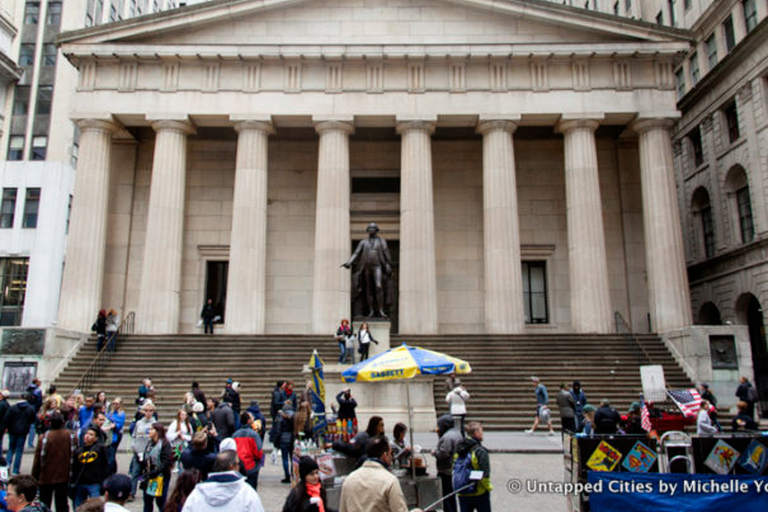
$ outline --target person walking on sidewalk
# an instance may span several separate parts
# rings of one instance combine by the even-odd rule
[[[541,422],[547,423],[550,436],[555,434],[551,421],[551,414],[548,407],[548,395],[546,387],[540,381],[537,377],[532,377],[531,380],[536,387],[535,393],[537,405],[535,418],[531,429],[524,431],[528,434],[533,434]]]

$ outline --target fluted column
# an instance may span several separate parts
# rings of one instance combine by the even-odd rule
[[[572,329],[576,332],[590,332],[605,333],[612,332],[611,310],[606,252],[595,137],[595,131],[600,122],[593,119],[575,119],[561,122],[558,128],[564,135],[567,219],[569,252],[569,268],[571,295],[571,313]]]
[[[187,136],[195,131],[189,122],[163,120],[152,123],[156,135],[147,220],[139,305],[136,319],[138,332],[149,334],[165,334],[178,332],[180,305],[182,252],[186,171]]]
[[[643,218],[648,280],[648,290],[653,329],[658,332],[686,327],[692,324],[692,315],[681,228],[674,177],[672,142],[670,132],[673,120],[657,118],[637,120],[632,126],[639,135],[639,150],[643,209]]]
[[[409,121],[397,124],[397,131],[401,136],[401,205],[400,228],[399,327],[400,333],[413,334],[436,334],[438,328],[436,278],[433,189],[432,170],[431,135],[436,127],[433,123],[421,121]]]
[[[109,121],[90,119],[77,121],[80,132],[79,152],[66,254],[66,263],[63,276],[58,319],[59,327],[80,331],[89,331],[98,311],[102,306],[101,301],[106,243],[106,231],[108,215],[108,203],[112,134],[118,130],[118,126]]]
[[[226,332],[236,334],[263,334],[265,326],[267,207],[268,159],[268,136],[275,132],[270,122],[244,121],[234,125],[238,135],[229,266],[229,273],[225,319]]]
[[[525,323],[524,318],[518,211],[513,140],[513,134],[517,127],[517,122],[508,120],[494,120],[480,123],[477,130],[483,137],[483,182],[485,281],[485,329],[490,334],[522,333]]]
[[[340,318],[349,316],[351,296],[349,271],[339,266],[349,258],[351,244],[350,239],[350,172],[349,137],[354,131],[354,127],[351,123],[335,121],[324,121],[315,125],[319,138],[318,172],[316,210],[312,323],[312,331],[317,334],[332,332]]]

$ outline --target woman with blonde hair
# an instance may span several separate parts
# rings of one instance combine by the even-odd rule
[[[189,416],[184,408],[177,410],[176,420],[175,418],[167,430],[166,437],[171,444],[175,462],[180,461],[182,451],[187,448],[192,439],[193,430],[189,420]],[[178,466],[174,471],[178,472]]]
[[[310,439],[312,436],[311,415],[311,411],[309,402],[304,401],[300,405],[294,416],[294,433],[295,439],[299,439],[303,433],[303,439]]]

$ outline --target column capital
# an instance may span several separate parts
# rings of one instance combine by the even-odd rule
[[[409,120],[405,121],[399,121],[396,126],[396,130],[399,135],[409,131],[424,131],[431,135],[434,133],[436,127],[436,123],[432,121],[422,120]]]
[[[234,130],[239,133],[245,131],[251,131],[249,130],[264,132],[268,135],[273,135],[276,131],[272,123],[268,121],[248,120],[244,120],[234,123]]]
[[[350,122],[337,120],[322,120],[324,121],[315,122],[314,125],[316,132],[321,135],[330,131],[342,131],[349,135],[354,134],[355,130],[354,124]]]
[[[91,131],[103,131],[108,132],[112,135],[122,131],[123,127],[117,122],[111,119],[89,118],[74,119],[75,123],[82,132]]]
[[[574,129],[585,128],[593,131],[597,129],[604,118],[604,116],[587,114],[583,115],[572,115],[564,114],[556,126],[556,131],[564,134]]]
[[[191,121],[173,120],[158,120],[152,122],[151,125],[155,132],[170,131],[174,131],[179,132],[184,135],[191,135],[196,133],[196,129],[194,125]]]
[[[516,120],[508,119],[495,119],[481,120],[478,124],[476,130],[478,134],[484,135],[493,131],[503,131],[512,134],[515,132],[519,124],[520,119],[519,116]]]
[[[637,134],[642,134],[651,130],[656,129],[671,130],[675,123],[675,119],[667,117],[656,117],[642,118],[638,117],[631,125],[631,127]]]

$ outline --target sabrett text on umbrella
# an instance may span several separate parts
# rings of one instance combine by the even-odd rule
[[[404,375],[404,369],[396,369],[394,370],[389,370],[376,372],[376,371],[372,372],[371,375],[372,378],[381,378],[396,377],[400,377]]]

